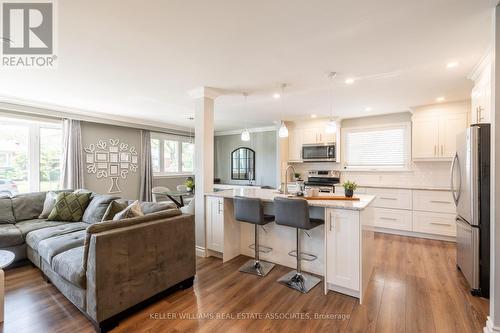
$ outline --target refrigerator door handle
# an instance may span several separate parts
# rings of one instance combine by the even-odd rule
[[[454,177],[455,169],[455,164],[458,168],[459,175],[461,172],[458,156],[458,152],[457,154],[456,152],[452,162],[450,176],[450,183],[452,196],[456,206],[457,204],[458,206],[459,196],[460,198],[461,184],[461,177],[459,177],[459,186],[458,191],[455,191]],[[455,193],[459,193],[456,196]]]

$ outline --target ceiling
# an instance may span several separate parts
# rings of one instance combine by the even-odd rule
[[[268,0],[245,1],[241,0],[198,1],[188,0],[151,0],[144,2],[125,0],[74,0],[58,2],[58,68],[51,70],[0,70],[0,97],[67,108],[128,117],[177,126],[192,126],[187,118],[193,114],[193,102],[187,93],[196,87],[207,86],[225,90],[227,94],[218,97],[215,104],[216,130],[269,126],[279,119],[294,120],[308,118],[312,113],[324,118],[330,114],[330,95],[333,88],[335,115],[343,118],[404,111],[413,106],[434,103],[437,96],[443,96],[449,101],[468,99],[472,85],[467,76],[489,47],[493,3],[488,0],[385,0],[369,1],[313,0],[308,1]],[[272,97],[283,81],[289,84],[283,99],[277,100]],[[326,74],[331,71],[339,72],[332,85]],[[451,61],[458,61],[460,66],[448,70],[445,65]],[[240,93],[244,91],[250,93],[246,104]],[[344,82],[350,76],[357,80],[349,86]]]

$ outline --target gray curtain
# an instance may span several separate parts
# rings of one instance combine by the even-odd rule
[[[151,135],[150,131],[146,130],[141,130],[141,148],[142,156],[140,160],[141,161],[140,170],[140,190],[139,197],[141,201],[147,201],[151,202],[153,200],[152,196],[153,180],[153,170],[152,166],[151,145]]]
[[[70,119],[63,119],[63,150],[61,174],[61,185],[63,189],[76,189],[83,188],[84,186],[83,160],[81,126],[81,121]]]

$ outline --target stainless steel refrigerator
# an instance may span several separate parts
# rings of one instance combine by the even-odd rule
[[[472,294],[488,298],[489,294],[490,238],[490,124],[474,124],[457,136],[457,150],[451,166],[451,190],[457,209],[457,266],[462,272],[469,284]]]

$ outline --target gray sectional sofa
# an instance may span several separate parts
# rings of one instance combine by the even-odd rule
[[[44,276],[56,287],[95,324],[97,330],[106,331],[115,326],[120,319],[130,311],[159,297],[180,288],[188,288],[192,285],[195,274],[195,236],[193,215],[184,214],[169,204],[141,203],[142,210],[147,215],[122,220],[101,222],[102,217],[111,201],[120,199],[114,196],[93,193],[91,201],[84,214],[81,222],[57,222],[37,218],[42,211],[46,192],[39,192],[0,198],[0,248],[14,252],[18,262],[28,259],[43,272]]]

